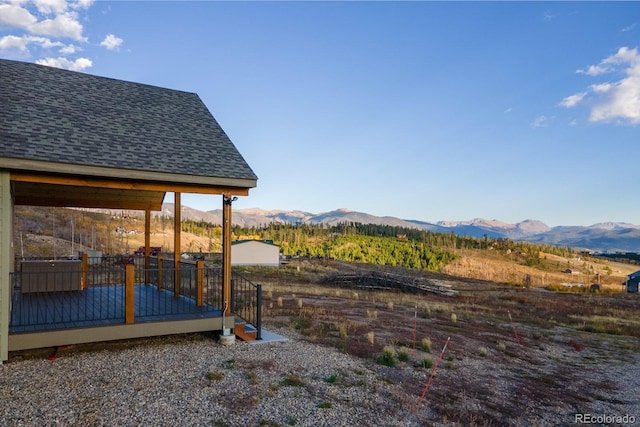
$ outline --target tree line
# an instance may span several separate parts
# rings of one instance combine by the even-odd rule
[[[572,249],[541,244],[517,242],[504,238],[462,236],[451,233],[440,233],[397,226],[344,222],[337,225],[273,223],[264,226],[244,227],[236,225],[232,227],[232,238],[236,240],[253,239],[270,241],[279,246],[282,254],[288,256],[327,258],[347,261],[399,266],[437,271],[456,258],[455,250],[495,250],[517,258],[520,263],[534,266],[541,263],[541,253],[549,253],[566,257],[574,257]],[[16,209],[16,239],[20,238],[19,233],[30,233],[53,236],[73,241],[111,253],[126,250],[122,235],[114,232],[123,219],[108,215],[71,209],[22,207]],[[209,238],[209,248],[211,252],[220,252],[222,227],[203,221],[183,220],[180,227],[183,231]],[[173,226],[172,217],[152,217],[152,226],[163,230]]]
[[[503,238],[460,236],[453,233],[436,233],[429,231],[395,226],[346,222],[335,225],[313,224],[281,224],[273,223],[263,227],[246,227],[234,226],[233,235],[253,235],[280,245],[283,255],[328,258],[386,265],[393,265],[437,271],[457,257],[452,251],[459,249],[478,249],[495,250],[518,257],[523,264],[536,265],[541,262],[540,254],[545,253],[568,257],[572,257],[574,253],[571,249],[542,244],[518,242]]]

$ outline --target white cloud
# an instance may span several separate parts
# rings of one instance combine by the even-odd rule
[[[609,68],[604,66],[605,65],[598,65],[596,66],[592,65],[585,69],[580,69],[576,70],[577,73],[590,75],[591,76],[596,76],[602,74],[603,74],[609,71]]]
[[[65,55],[69,55],[74,53],[79,50],[83,50],[78,47],[72,44],[64,46],[59,50],[59,52],[60,54]]]
[[[548,125],[549,119],[545,116],[543,115],[538,117],[529,125],[533,128],[547,127]]]
[[[119,38],[112,34],[108,34],[105,38],[99,45],[105,47],[109,50],[119,50],[119,48],[123,41],[123,39]]]
[[[0,38],[0,50],[7,50],[16,49],[24,52],[28,51],[28,44],[34,44],[43,48],[48,49],[55,47],[60,47],[64,48],[64,44],[60,42],[54,42],[48,38],[36,36],[27,36],[21,37],[9,35]]]
[[[575,107],[588,97],[590,110],[589,121],[622,124],[640,124],[640,55],[637,48],[631,49],[627,47],[620,47],[616,53],[602,60],[599,64],[590,66],[585,70],[576,71],[594,77],[606,74],[610,75],[619,80],[595,83],[589,86],[587,91],[564,98],[559,104],[565,107]]]
[[[632,24],[622,29],[621,32],[627,32],[633,30],[637,25],[637,23],[632,23]]]
[[[92,66],[93,65],[91,60],[87,58],[79,58],[73,61],[63,57],[53,58],[48,57],[40,60],[36,61],[37,64],[66,69],[74,71],[81,71]]]
[[[75,13],[67,12],[68,13],[61,14],[52,19],[47,19],[43,21],[30,25],[28,29],[34,34],[45,35],[54,37],[71,38],[78,41],[86,42],[87,40],[82,35],[83,26],[78,21]]]
[[[39,12],[45,14],[49,14],[54,13],[54,14],[66,12],[67,8],[67,4],[66,0],[32,0]]]
[[[23,37],[14,36],[10,35],[0,38],[0,50],[5,50],[16,49],[22,51],[27,51],[28,40]]]
[[[595,93],[604,93],[609,92],[612,88],[613,87],[611,83],[603,83],[599,84],[595,84],[590,86],[590,89]]]
[[[609,88],[604,94],[601,100],[592,108],[589,120],[592,122],[618,122],[622,123],[627,122],[635,125],[640,123],[640,75],[635,75],[624,79]]]
[[[94,1],[95,0],[77,0],[75,1],[70,3],[69,6],[73,9],[87,9],[93,5]]]
[[[0,29],[5,35],[0,38],[0,53],[10,57],[14,56],[24,60],[30,60],[52,66],[74,70],[82,70],[92,66],[92,61],[86,58],[72,58],[72,56],[83,50],[82,45],[88,43],[88,39],[83,35],[83,27],[82,23],[88,8],[92,6],[95,0],[0,0]],[[104,40],[109,43],[106,47],[110,49],[116,49],[122,43],[121,39],[116,38],[112,40]]]
[[[581,102],[587,94],[585,92],[581,92],[564,98],[560,103],[561,106],[569,108],[574,106]]]
[[[28,10],[18,6],[10,4],[0,4],[0,29],[9,29],[14,28],[25,29],[37,22],[37,18],[31,14]]]

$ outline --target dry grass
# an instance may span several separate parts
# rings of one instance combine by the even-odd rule
[[[637,266],[620,263],[607,262],[603,260],[592,260],[586,261],[581,258],[566,258],[550,254],[543,254],[543,269],[536,268],[519,264],[516,259],[495,251],[479,250],[458,250],[454,252],[461,257],[444,267],[443,272],[453,276],[535,287],[544,287],[569,282],[589,284],[594,283],[601,283],[604,289],[612,291],[622,291],[621,283],[625,280],[627,275],[637,270]],[[567,268],[582,272],[591,272],[591,274],[568,274],[564,272]]]
[[[637,319],[637,302],[633,295],[617,293],[561,293],[470,279],[459,278],[424,272],[427,277],[453,284],[459,292],[457,296],[412,295],[395,292],[338,289],[316,285],[308,276],[299,283],[274,284],[274,294],[284,296],[283,306],[272,310],[267,320],[279,326],[290,325],[316,344],[333,346],[344,352],[369,361],[377,366],[384,365],[389,381],[411,384],[404,376],[413,369],[421,370],[432,366],[437,356],[432,347],[439,353],[447,338],[452,338],[441,368],[444,373],[450,372],[453,380],[448,385],[438,384],[442,392],[433,392],[430,404],[434,411],[460,425],[500,425],[499,413],[520,417],[519,403],[539,401],[547,393],[568,404],[583,407],[584,391],[578,394],[570,390],[560,394],[561,387],[575,387],[568,374],[554,376],[546,373],[560,371],[568,367],[556,364],[559,356],[568,350],[592,357],[597,350],[601,357],[620,357],[617,351],[627,354],[640,352],[640,323]],[[521,398],[517,403],[502,399],[494,400],[487,397],[486,383],[498,369]],[[461,398],[458,389],[453,386],[461,381],[475,410],[453,410],[467,407],[465,403],[449,401]],[[589,383],[589,399],[593,400],[603,393],[598,383]],[[511,366],[521,362],[537,373],[524,375]],[[481,370],[473,369],[472,377],[460,377],[469,364],[482,366]],[[306,301],[301,311],[290,296],[294,292]],[[402,363],[395,349],[415,348],[415,351],[403,353]],[[552,390],[541,378],[555,378]],[[609,334],[605,346],[598,335]],[[418,341],[414,344],[414,321]],[[421,389],[409,390],[419,396]],[[513,328],[517,328],[518,342],[515,337]],[[390,366],[400,362],[396,369]]]

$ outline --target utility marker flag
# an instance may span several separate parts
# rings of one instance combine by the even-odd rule
[[[442,359],[445,352],[448,344],[450,340],[450,337],[448,337],[441,352],[437,361],[433,368],[432,372],[427,382],[424,390],[420,398],[416,409],[418,409],[421,405],[423,400],[426,395],[428,389],[433,378],[437,368]]]
[[[414,311],[414,327],[413,346],[413,355],[415,356],[416,347],[417,329],[417,306],[416,304]]]
[[[514,335],[519,346],[520,344],[521,346],[520,340],[518,335],[514,324],[509,310],[508,309],[508,314]]]

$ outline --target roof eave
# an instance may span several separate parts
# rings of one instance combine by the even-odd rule
[[[211,186],[216,187],[228,187],[248,189],[257,187],[257,178],[253,177],[241,178],[191,175],[132,169],[82,165],[68,163],[50,162],[35,160],[0,157],[0,169],[18,171],[80,176],[131,180],[164,183],[169,185],[178,184],[183,184],[188,186],[203,187]]]

